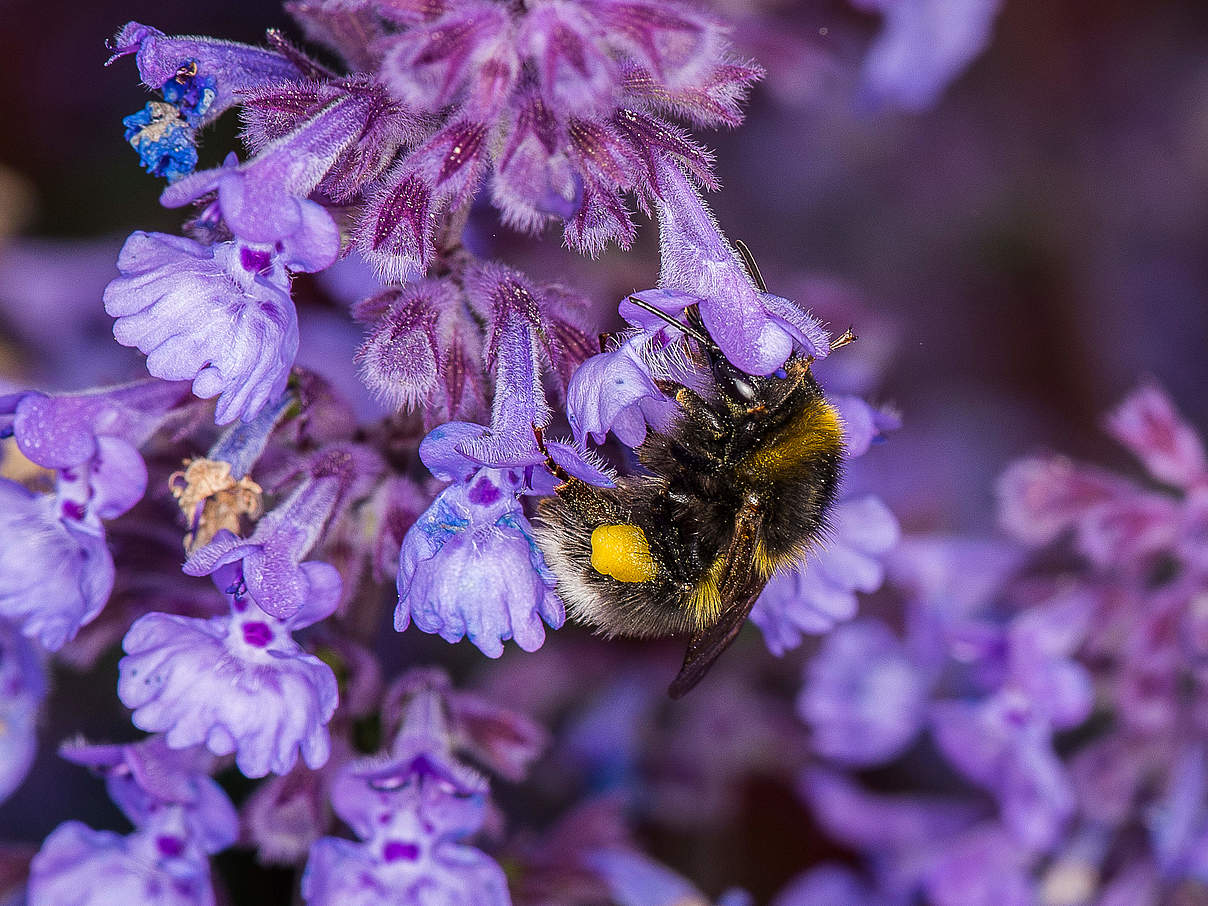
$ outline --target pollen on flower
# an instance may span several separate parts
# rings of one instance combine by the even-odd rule
[[[166,178],[171,183],[193,172],[198,161],[193,131],[176,107],[169,103],[154,101],[146,104],[142,110],[122,119],[126,139],[139,154],[140,163],[149,174]]]
[[[201,458],[186,461],[184,470],[173,473],[169,479],[169,487],[189,525],[183,542],[186,552],[191,552],[209,543],[219,531],[224,529],[240,535],[247,521],[253,521],[262,514],[262,487],[246,476],[237,480],[230,475],[229,462]]]

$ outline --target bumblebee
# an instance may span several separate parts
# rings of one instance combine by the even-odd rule
[[[646,473],[620,478],[615,488],[600,488],[562,473],[555,495],[540,503],[536,528],[538,542],[558,581],[558,591],[572,617],[604,635],[649,638],[678,635],[689,637],[685,660],[667,692],[677,699],[694,687],[737,635],[772,574],[796,567],[824,532],[840,478],[844,442],[841,421],[811,373],[812,358],[793,356],[775,376],[750,376],[732,366],[709,335],[697,310],[687,309],[687,326],[634,298],[632,302],[669,321],[693,340],[704,381],[660,382],[661,389],[679,403],[680,413],[665,433],[651,430],[635,452]],[[833,347],[855,339],[849,330]]]

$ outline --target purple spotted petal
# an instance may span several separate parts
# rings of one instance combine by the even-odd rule
[[[553,591],[554,582],[532,537],[532,529],[517,505],[520,475],[484,469],[468,484],[454,484],[443,492],[408,532],[401,550],[398,581],[399,603],[395,613],[395,630],[404,631],[413,619],[422,631],[439,634],[451,643],[467,637],[489,657],[501,656],[505,640],[513,638],[524,651],[539,648],[546,638],[543,623],[558,629],[566,619],[563,605]]]
[[[0,546],[0,615],[48,650],[55,651],[75,636],[79,629],[96,618],[107,601],[114,582],[113,561],[103,537],[69,520],[61,519],[54,496],[35,496],[17,483],[0,478],[0,536],[6,540]]]
[[[161,423],[165,415],[185,398],[183,385],[145,379],[130,384],[79,393],[47,395],[31,391],[0,400],[0,426],[8,413],[12,413],[12,426],[18,446],[26,457],[47,468],[62,469],[86,463],[96,455],[98,438],[104,437],[116,439],[134,448],[146,443]]]
[[[106,311],[115,318],[114,337],[124,345],[135,346],[147,355],[147,368],[153,375],[169,380],[192,380],[194,393],[201,398],[217,396],[216,421],[223,425],[238,418],[248,421],[283,391],[298,347],[297,318],[284,272],[272,266],[267,256],[232,241],[209,247],[182,237],[136,232],[128,239],[117,261],[122,276],[111,282],[104,292]]]
[[[133,712],[132,720],[139,729],[164,733],[169,747],[180,748],[203,745],[216,755],[234,754],[239,769],[250,778],[289,771],[299,754],[314,769],[326,762],[331,747],[326,728],[338,702],[335,676],[324,662],[304,652],[290,635],[289,627],[250,604],[241,612],[208,620],[158,613],[147,614],[136,621],[122,642],[126,655],[119,664],[118,695]]]
[[[140,832],[124,837],[110,831],[95,831],[79,822],[71,821],[61,825],[50,834],[31,863],[28,895],[30,904],[51,904],[70,903],[74,906],[105,906],[116,903],[137,903],[149,906],[215,906],[208,859],[175,832],[179,829],[168,824],[155,831]]]

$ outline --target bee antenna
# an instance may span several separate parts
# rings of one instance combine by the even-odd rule
[[[634,295],[628,297],[629,301],[641,309],[663,320],[668,324],[690,336],[706,347],[711,349],[716,348],[716,343],[702,331],[690,325],[686,325],[660,309]]]
[[[734,243],[741,257],[746,270],[760,292],[767,292],[767,285],[755,260],[749,248],[743,240],[734,240]]]

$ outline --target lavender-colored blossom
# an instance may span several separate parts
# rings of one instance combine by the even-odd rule
[[[342,769],[331,792],[335,811],[363,843],[328,837],[314,843],[302,882],[302,895],[308,904],[367,904],[387,902],[403,904],[446,903],[456,906],[502,906],[511,902],[501,867],[480,851],[460,842],[480,829],[486,816],[487,781],[453,759],[439,693],[421,690],[409,703],[400,731],[385,759],[351,763]]]
[[[211,884],[208,858],[183,836],[184,828],[177,809],[169,809],[141,830],[125,837],[110,831],[96,831],[74,820],[63,824],[50,834],[31,864],[27,898],[30,906],[104,906],[115,903],[137,903],[149,906],[212,906],[216,902]]]
[[[174,748],[204,745],[217,755],[234,754],[239,769],[249,778],[290,771],[299,753],[311,768],[321,767],[329,757],[330,743],[326,728],[337,706],[337,684],[330,666],[303,650],[291,633],[331,614],[339,602],[339,585],[314,585],[305,607],[283,621],[263,611],[248,593],[245,577],[239,565],[230,565],[215,573],[215,584],[226,593],[231,609],[229,615],[206,620],[153,612],[136,621],[122,642],[126,655],[119,664],[118,694],[124,704],[134,710],[133,723],[144,730],[164,733],[167,743]]]
[[[377,41],[379,76],[396,98],[418,111],[439,117],[437,131],[389,173],[360,220],[358,248],[386,276],[395,279],[424,269],[435,254],[437,216],[465,205],[489,169],[493,169],[492,196],[508,224],[533,230],[554,218],[564,219],[566,242],[593,255],[612,239],[628,247],[636,231],[622,194],[649,185],[655,156],[672,154],[713,186],[708,153],[658,114],[667,111],[702,124],[739,123],[741,100],[761,71],[730,56],[720,23],[689,7],[650,2],[545,3],[529,8],[509,9],[478,0],[402,12],[395,3],[384,16],[403,28]]]
[[[40,705],[46,690],[46,679],[37,650],[7,620],[0,620],[0,802],[6,799],[23,781],[33,761],[37,748],[37,722]]]
[[[353,756],[339,737],[332,737],[333,750],[327,764],[315,771],[299,763],[287,773],[266,778],[253,792],[242,806],[240,815],[246,838],[255,846],[258,858],[263,864],[286,866],[302,866],[311,848],[324,834],[331,822],[332,812],[328,799],[332,782],[338,772]]]
[[[805,684],[797,700],[797,711],[813,731],[813,748],[820,754],[839,763],[856,767],[888,762],[907,747],[923,725],[929,684],[927,674],[916,666],[903,644],[884,623],[866,618],[837,628],[825,638],[820,651],[807,663]]]
[[[77,634],[79,628],[95,619],[107,601],[114,582],[114,565],[102,533],[59,515],[60,502],[51,495],[37,496],[8,479],[0,479],[0,536],[6,540],[0,546],[0,616],[17,626],[25,636],[36,640],[47,650],[56,651]]]
[[[931,717],[935,741],[950,763],[975,782],[987,788],[998,798],[1005,824],[1019,844],[1035,851],[1052,847],[1075,808],[1072,785],[1052,746],[1051,728],[1031,711],[1027,700],[1012,691],[1003,691],[979,703],[945,702],[934,704]]]
[[[194,751],[173,752],[156,737],[125,746],[70,746],[62,753],[70,760],[103,773],[111,796],[135,825],[135,831],[126,838],[109,831],[95,831],[76,821],[65,823],[52,832],[31,864],[28,892],[30,906],[60,906],[67,903],[88,906],[119,902],[155,904],[159,906],[210,906],[214,901],[208,856],[233,844],[239,832],[235,808],[220,787],[206,773],[209,764]]]
[[[154,820],[157,813],[167,806],[177,806],[189,837],[207,854],[219,852],[233,843],[238,833],[238,819],[233,805],[222,788],[210,775],[215,760],[201,749],[173,749],[159,736],[151,736],[137,742],[124,744],[89,744],[82,741],[67,742],[58,753],[66,760],[89,769],[104,778],[109,796],[135,827],[142,827]]]
[[[800,778],[800,792],[827,834],[846,846],[867,854],[880,888],[891,900],[910,901],[910,895],[918,891],[953,839],[974,825],[981,809],[954,799],[932,796],[874,794],[865,790],[852,780],[836,772],[818,768],[807,768]]]
[[[525,780],[533,764],[549,746],[550,736],[542,726],[518,711],[503,707],[487,697],[472,691],[456,689],[445,671],[435,668],[415,668],[400,676],[385,694],[381,712],[383,724],[388,727],[403,726],[406,716],[404,705],[420,693],[437,693],[443,702],[447,719],[445,735],[454,750],[471,756],[474,762],[487,768],[494,774],[513,782]]]
[[[694,302],[711,336],[732,363],[750,374],[768,375],[780,368],[792,353],[822,358],[830,352],[829,336],[818,322],[792,302],[757,289],[731,244],[720,231],[713,216],[683,170],[675,163],[660,157],[654,202],[660,222],[661,289],[638,294],[641,298],[674,316]]]
[[[1029,872],[1032,861],[1031,854],[999,826],[990,823],[973,828],[952,841],[932,868],[926,884],[927,895],[937,906],[1033,906],[1036,900]]]
[[[678,409],[678,405],[659,391],[650,359],[660,343],[659,333],[638,332],[626,338],[617,348],[592,357],[583,363],[572,378],[567,395],[567,412],[575,439],[582,444],[589,438],[600,444],[611,430],[623,444],[638,447],[646,437],[647,424],[665,431]]]
[[[340,231],[323,206],[307,198],[317,189],[336,164],[342,160],[369,125],[370,118],[384,119],[380,108],[387,103],[370,89],[342,92],[324,105],[315,97],[316,112],[288,132],[265,143],[250,160],[240,165],[231,158],[223,167],[194,174],[166,188],[160,200],[166,207],[180,207],[216,191],[216,202],[203,216],[208,219],[219,218],[238,239],[280,256],[283,264],[293,270],[320,271],[334,263],[340,250]],[[359,155],[355,183],[373,179],[375,167],[390,159],[401,141],[384,148],[375,148],[370,161]],[[262,112],[272,99],[260,94],[258,110]]]
[[[57,482],[64,515],[96,527],[99,519],[114,519],[136,504],[145,491],[148,476],[138,450],[157,430],[167,415],[186,398],[185,385],[142,380],[130,384],[82,392],[49,395],[31,391],[0,398],[0,435],[12,433],[22,454],[37,465],[58,471]]]
[[[403,632],[413,619],[419,629],[454,643],[466,637],[489,657],[500,657],[505,639],[514,639],[523,650],[535,651],[546,639],[543,622],[556,630],[565,620],[565,608],[554,591],[554,580],[533,538],[532,529],[517,500],[523,489],[523,474],[516,470],[480,469],[470,481],[455,483],[442,492],[406,535],[400,556],[398,583],[399,602],[395,612],[395,629]]]
[[[1153,477],[1164,484],[1189,489],[1208,483],[1208,455],[1203,442],[1196,432],[1180,415],[1168,395],[1155,383],[1144,383],[1129,395],[1107,419],[1106,426],[1109,433],[1138,457]]]
[[[296,65],[282,54],[233,42],[198,36],[168,36],[153,27],[130,21],[119,30],[110,43],[113,54],[108,63],[133,53],[143,84],[149,89],[162,90],[166,84],[180,76],[191,77],[190,73],[213,80],[213,98],[193,125],[202,125],[212,121],[238,101],[239,93],[267,82],[294,77],[300,74]]]
[[[111,282],[104,292],[105,310],[116,319],[113,336],[123,345],[135,346],[147,355],[148,372],[165,380],[192,380],[194,393],[201,398],[218,397],[215,415],[218,424],[250,419],[283,392],[298,345],[297,315],[289,295],[288,276],[269,254],[231,241],[208,247],[186,238],[154,233],[135,232],[127,241],[117,261],[122,276]]]
[[[583,865],[603,880],[613,901],[619,906],[674,906],[685,903],[697,903],[704,904],[708,902],[696,887],[687,879],[651,858],[631,848],[603,847],[585,852],[581,858]],[[726,902],[742,902],[742,900],[729,900]]]
[[[875,101],[886,102],[905,110],[918,111],[932,106],[951,82],[986,48],[1002,0],[852,0],[853,5],[868,11],[881,13],[884,18],[882,30],[869,50],[863,66],[864,87]]]
[[[792,571],[773,576],[752,610],[751,619],[763,632],[766,644],[778,656],[798,646],[804,634],[822,634],[855,615],[857,608],[856,591],[872,592],[882,584],[884,572],[880,557],[894,547],[899,537],[898,521],[878,498],[866,496],[841,501],[835,505],[830,518],[831,534],[823,547],[810,552],[804,565]]]
[[[824,863],[795,878],[777,894],[771,906],[858,906],[889,906],[896,901],[870,889],[869,885],[849,868]]]
[[[342,580],[335,568],[322,561],[301,562],[317,541],[353,476],[356,465],[348,461],[341,470],[327,468],[320,458],[320,466],[304,479],[285,501],[259,521],[252,536],[243,540],[228,531],[220,531],[207,546],[194,552],[182,568],[188,575],[209,575],[229,564],[241,563],[243,582],[260,609],[280,620],[287,620],[302,612],[325,606],[327,595],[333,593],[339,598]],[[327,455],[339,465],[340,451],[333,451]],[[315,621],[307,618],[305,625]]]

